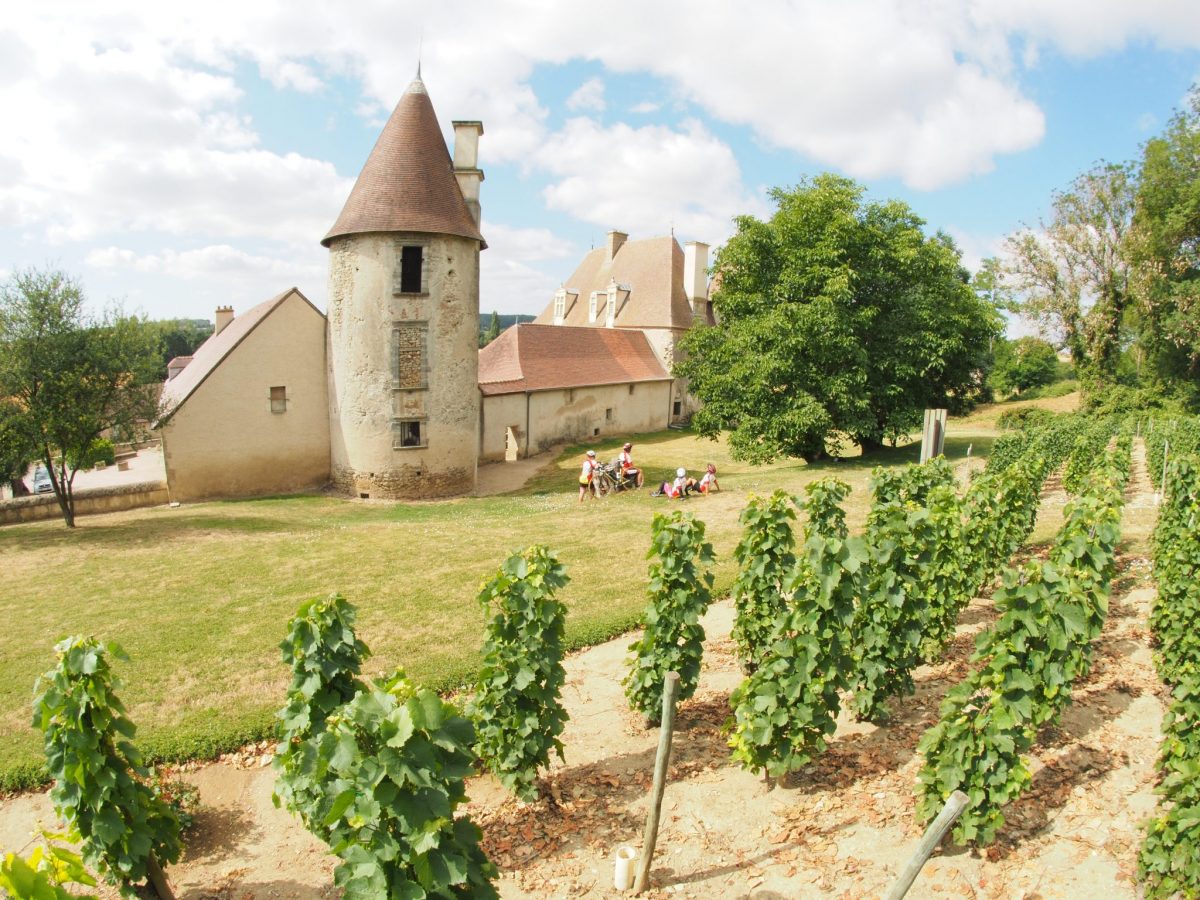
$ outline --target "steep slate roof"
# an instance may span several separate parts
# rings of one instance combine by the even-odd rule
[[[418,75],[402,96],[374,146],[337,220],[321,243],[327,247],[334,237],[352,234],[387,232],[415,232],[450,234],[484,241],[466,204],[453,171],[453,163],[424,84]]]
[[[484,396],[512,393],[638,382],[662,381],[671,379],[642,332],[600,328],[571,328],[525,323],[510,327],[494,341],[479,351],[479,388]]]
[[[603,300],[599,301],[596,322],[588,322],[589,297],[594,290],[604,294],[613,278],[620,285],[630,287],[630,294],[623,308],[619,308],[614,325],[618,328],[663,328],[686,329],[692,326],[693,316],[684,288],[684,253],[673,236],[625,241],[618,249],[613,260],[609,262],[607,247],[603,246],[590,251],[575,271],[563,284],[566,289],[580,293],[572,307],[568,298],[568,310],[563,325],[604,326]],[[554,304],[552,300],[535,321],[540,324],[554,324]]]
[[[193,354],[192,361],[176,377],[165,382],[162,389],[160,408],[165,410],[154,427],[163,426],[231,352],[264,320],[293,294],[311,307],[318,316],[325,317],[297,288],[293,287],[237,316],[220,332],[209,337]]]

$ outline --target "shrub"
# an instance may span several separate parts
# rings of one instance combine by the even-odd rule
[[[649,721],[657,722],[661,715],[662,694],[667,672],[674,671],[680,676],[679,699],[684,701],[693,695],[698,683],[703,650],[704,630],[699,621],[711,602],[712,573],[708,569],[714,557],[711,545],[704,541],[705,525],[691,515],[676,511],[668,515],[656,514],[652,522],[652,542],[647,557],[658,560],[649,566],[648,605],[643,615],[643,635],[630,646],[629,672],[623,682],[631,708],[641,712]]]
[[[490,615],[476,694],[468,710],[477,733],[476,751],[504,785],[525,800],[535,799],[537,769],[549,765],[551,750],[563,759],[563,746],[560,737],[568,717],[559,697],[566,676],[562,663],[566,608],[553,595],[570,581],[562,565],[548,548],[538,545],[508,557],[494,577],[484,584],[478,598],[486,614]]]
[[[49,773],[55,782],[50,794],[58,815],[82,837],[84,861],[125,893],[144,880],[155,865],[175,862],[181,853],[180,822],[170,807],[146,783],[149,773],[132,739],[137,731],[116,694],[119,682],[110,669],[108,657],[128,658],[114,642],[103,647],[93,638],[67,637],[54,646],[59,664],[39,679],[32,724],[43,733]]]
[[[1056,414],[1048,410],[1038,407],[1028,406],[1017,409],[1005,410],[997,419],[997,427],[1003,430],[1017,430],[1040,427],[1048,424],[1054,420]]]
[[[100,463],[107,465],[113,465],[115,461],[115,450],[112,442],[103,438],[96,438],[82,455],[69,454],[67,460],[69,467],[73,469],[89,469]]]

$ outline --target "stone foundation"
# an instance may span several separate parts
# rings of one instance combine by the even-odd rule
[[[404,500],[421,499],[435,499],[472,494],[475,488],[475,473],[463,468],[426,472],[418,466],[404,465],[385,472],[358,473],[344,467],[334,470],[332,482],[334,490],[355,498]]]

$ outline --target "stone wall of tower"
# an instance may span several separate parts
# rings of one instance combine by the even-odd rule
[[[357,497],[406,499],[442,497],[473,492],[475,488],[480,400],[478,388],[479,244],[475,240],[447,235],[374,233],[338,237],[331,240],[327,327],[332,481],[336,488]],[[397,279],[402,245],[422,245],[425,269],[421,293],[400,293]],[[401,430],[419,422],[422,446],[401,446]]]

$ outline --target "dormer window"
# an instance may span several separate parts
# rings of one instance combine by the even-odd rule
[[[597,314],[598,297],[596,292],[592,292],[589,299],[589,306],[588,319],[589,323],[595,322]]]
[[[559,325],[563,324],[565,318],[566,306],[566,290],[561,288],[555,293],[554,306],[554,324]]]
[[[616,311],[617,295],[615,289],[610,289],[607,296],[606,311],[606,327],[613,327],[615,321]]]

